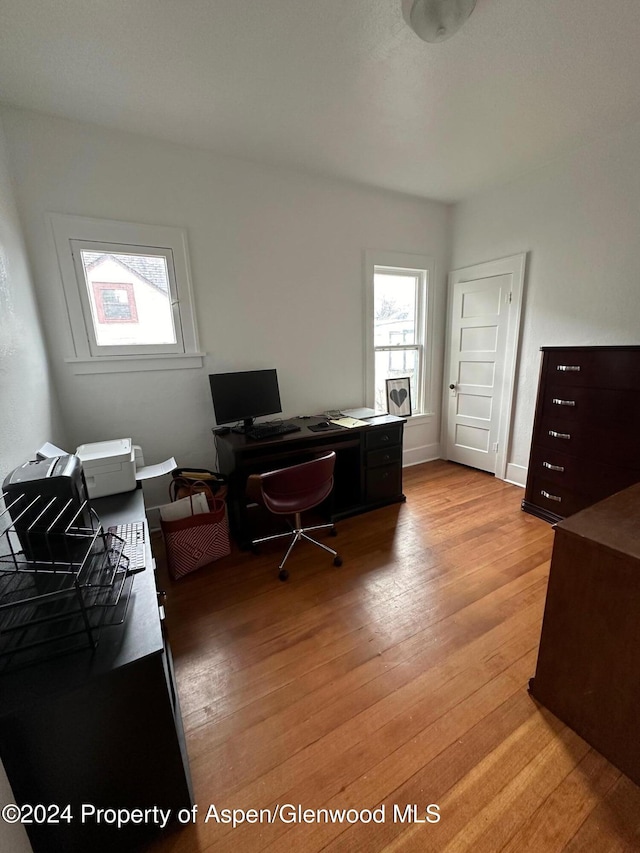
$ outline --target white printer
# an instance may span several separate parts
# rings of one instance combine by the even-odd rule
[[[76,453],[82,464],[89,498],[92,499],[136,489],[136,467],[144,464],[141,447],[132,444],[130,437],[113,440],[84,444],[77,448]]]

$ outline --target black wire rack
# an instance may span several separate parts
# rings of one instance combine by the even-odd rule
[[[50,496],[3,494],[3,505],[0,509],[0,671],[12,669],[78,649],[96,649],[101,628],[124,622],[132,584],[127,557],[123,553],[125,541],[112,533],[104,531],[97,516],[88,503]]]

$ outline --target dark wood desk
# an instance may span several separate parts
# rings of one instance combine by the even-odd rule
[[[79,651],[0,675],[0,752],[17,804],[71,805],[72,822],[40,823],[35,821],[26,827],[34,851],[136,851],[159,830],[153,823],[129,824],[119,829],[114,824],[100,823],[90,817],[81,824],[81,804],[91,804],[99,808],[144,809],[156,806],[171,810],[172,821],[180,809],[193,804],[187,755],[170,649],[162,625],[150,546],[147,540],[146,569],[135,576],[125,623],[101,629],[98,648]],[[145,513],[141,488],[125,494],[92,501],[104,526],[144,519]]]
[[[232,432],[226,435],[216,437],[220,472],[229,477],[228,504],[232,534],[242,547],[248,547],[252,538],[247,517],[245,491],[248,476],[306,461],[320,453],[332,450],[336,452],[335,485],[328,512],[332,521],[406,499],[402,491],[402,448],[404,419],[387,415],[371,418],[366,426],[316,432],[308,428],[320,422],[323,418],[287,419],[301,427],[300,431],[269,439],[253,440]]]

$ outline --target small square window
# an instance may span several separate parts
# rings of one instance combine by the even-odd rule
[[[135,355],[141,352],[154,353],[184,352],[172,250],[137,246],[135,251],[124,252],[125,246],[76,240],[70,242],[91,355]]]
[[[174,228],[149,226],[52,214],[50,218],[56,243],[75,351],[74,362],[93,362],[94,366],[77,372],[97,372],[101,363],[105,370],[157,369],[148,357],[157,356],[162,359],[162,367],[202,366],[201,358],[191,364],[170,363],[166,357],[199,356],[184,232]]]

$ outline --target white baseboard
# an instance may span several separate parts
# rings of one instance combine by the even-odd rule
[[[441,450],[440,443],[433,443],[435,444],[425,445],[420,447],[408,449],[404,449],[403,454],[403,467],[408,467],[426,462],[433,461],[441,458]]]
[[[420,447],[409,450],[405,450],[403,454],[403,467],[408,467],[419,464],[444,458],[441,453],[441,447],[439,443]],[[528,470],[526,466],[517,465],[510,462],[507,466],[505,481],[525,489]]]
[[[508,463],[506,472],[505,481],[523,488],[526,486],[527,472],[528,471],[527,467],[518,465],[512,463]]]

